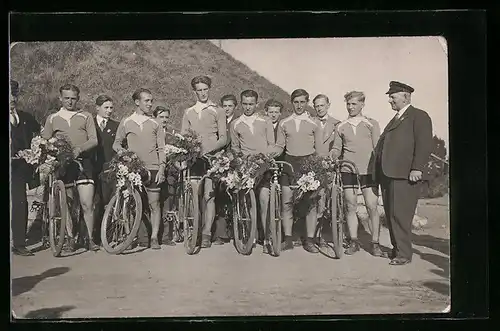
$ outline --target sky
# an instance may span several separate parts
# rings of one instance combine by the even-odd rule
[[[296,39],[244,39],[222,40],[222,49],[289,93],[298,88],[306,89],[312,97],[321,93],[329,96],[331,105],[330,109],[331,115],[340,120],[345,119],[347,115],[343,95],[350,90],[364,91],[366,97],[364,114],[377,120],[382,130],[394,115],[388,101],[387,91],[391,80],[399,81],[412,86],[415,90],[412,96],[412,103],[415,107],[425,110],[432,119],[434,134],[445,140],[448,148],[448,73],[446,41],[440,37],[385,37],[383,38],[318,38]],[[218,45],[218,41],[212,41]]]

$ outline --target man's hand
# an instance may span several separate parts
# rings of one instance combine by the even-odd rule
[[[75,147],[73,150],[73,154],[75,158],[78,158],[81,152],[81,149],[79,147]]]
[[[421,180],[422,180],[422,171],[416,170],[411,170],[409,177],[409,180],[412,182],[417,182]]]
[[[155,180],[156,184],[158,185],[164,182],[165,178],[164,169],[161,169],[160,167],[160,169],[157,173]]]

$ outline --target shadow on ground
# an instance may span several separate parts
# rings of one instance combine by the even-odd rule
[[[437,251],[441,253],[449,256],[450,254],[449,239],[445,239],[437,237],[432,236],[427,234],[421,234],[421,235],[413,233],[412,242],[416,245],[420,246],[424,246]]]
[[[450,288],[449,283],[434,281],[427,281],[423,282],[423,285],[432,290],[440,294],[448,296],[450,295]]]
[[[25,314],[24,318],[29,319],[57,319],[62,317],[63,313],[64,313],[71,310],[75,308],[75,306],[59,306],[61,307],[45,308],[39,309],[31,311]]]
[[[67,267],[58,267],[56,268],[49,269],[38,275],[21,277],[12,280],[12,296],[14,297],[29,291],[35,287],[38,283],[47,278],[55,277],[67,273],[70,269]]]

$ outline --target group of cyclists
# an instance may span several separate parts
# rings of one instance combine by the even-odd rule
[[[223,96],[218,104],[210,99],[211,79],[206,76],[197,76],[190,81],[197,102],[183,112],[181,135],[191,130],[198,134],[202,143],[201,155],[211,155],[223,149],[230,149],[244,155],[263,153],[288,163],[297,169],[302,159],[314,154],[351,161],[356,165],[358,174],[349,169],[342,169],[341,177],[343,185],[349,241],[345,253],[351,255],[360,250],[357,231],[359,222],[356,215],[358,188],[362,191],[370,218],[370,227],[372,234],[371,255],[383,256],[379,245],[378,184],[373,180],[370,165],[380,133],[379,122],[362,114],[366,98],[363,92],[351,91],[344,95],[348,117],[341,122],[329,114],[330,101],[327,95],[320,94],[311,99],[317,115],[313,116],[306,110],[311,100],[308,92],[303,89],[297,89],[291,93],[292,114],[284,118],[283,103],[274,99],[266,100],[263,112],[257,112],[260,100],[257,92],[249,89],[240,93],[239,98],[232,94]],[[138,245],[160,250],[161,244],[176,245],[169,222],[162,222],[163,209],[175,208],[173,200],[175,181],[167,180],[172,169],[165,166],[165,148],[167,133],[171,130],[169,109],[162,106],[153,108],[154,101],[152,92],[144,87],[137,90],[131,95],[136,109],[118,123],[112,120],[113,99],[103,94],[96,99],[96,116],[76,108],[80,94],[78,87],[68,84],[60,88],[61,109],[48,116],[41,132],[42,138],[49,139],[59,133],[66,134],[74,148],[74,156],[79,160],[80,166],[68,168],[62,180],[68,187],[76,185],[88,236],[88,249],[94,251],[100,250],[94,222],[102,217],[103,206],[107,204],[114,186],[102,177],[113,154],[125,150],[133,151],[145,165],[151,176],[145,185],[150,212],[150,225],[139,232]],[[297,183],[292,173],[284,169],[279,181],[282,188],[282,223],[284,236],[281,250],[290,250],[299,244],[292,235],[292,228],[302,223],[306,226],[299,242],[308,253],[319,253],[313,238],[318,220],[325,213],[324,199],[308,211],[305,220],[295,220],[292,208],[293,186]],[[209,178],[204,181],[203,198],[205,205],[202,224],[201,248],[209,248],[213,244],[225,244],[231,239],[226,228],[227,219],[222,211],[229,202]],[[254,184],[263,227],[269,199],[269,179]],[[204,176],[210,166],[201,158],[189,169],[192,176]],[[268,253],[266,235],[262,234],[257,242],[263,246],[263,253]],[[70,238],[69,248],[74,251],[78,244]],[[101,209],[94,205],[96,193],[100,198]],[[241,106],[241,115],[237,117],[234,110]]]

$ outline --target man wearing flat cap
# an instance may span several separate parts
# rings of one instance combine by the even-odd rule
[[[394,117],[385,128],[378,142],[375,154],[374,171],[375,178],[381,187],[384,207],[393,250],[388,256],[391,260],[390,265],[404,265],[410,263],[412,258],[411,227],[420,191],[421,182],[427,179],[424,173],[424,168],[429,159],[432,147],[432,122],[427,112],[411,106],[411,93],[415,92],[412,87],[401,82],[391,81],[388,92],[390,105],[396,113]]]
[[[40,125],[31,114],[17,109],[17,105],[19,90],[19,83],[11,79],[10,84],[10,132],[11,166],[11,206],[12,252],[17,255],[28,256],[34,255],[26,247],[26,236],[28,216],[28,206],[26,188],[27,183],[32,188],[36,186],[36,181],[34,181],[34,174],[33,167],[27,164],[25,160],[17,158],[16,154],[21,150],[30,148],[32,138],[40,132]]]

